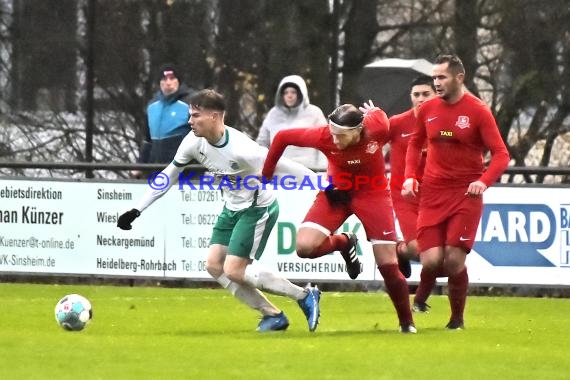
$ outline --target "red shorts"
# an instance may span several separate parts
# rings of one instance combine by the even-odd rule
[[[395,213],[402,233],[404,238],[405,242],[409,242],[417,238],[417,224],[419,204],[418,198],[408,199],[402,197],[401,193],[394,191],[392,193],[392,200]]]
[[[349,203],[345,204],[331,204],[323,191],[318,193],[312,206],[305,217],[304,222],[311,222],[319,225],[327,229],[332,232],[338,230],[348,217],[353,214],[359,219],[363,226],[368,240],[396,241],[396,234],[395,230],[391,197],[388,189],[383,190],[372,189],[368,190],[361,190],[352,192],[352,197]]]
[[[482,213],[483,207],[482,197],[474,197],[465,195],[467,186],[445,188],[439,187],[431,188],[424,183],[420,202],[417,226],[418,232],[418,245],[421,252],[430,248],[449,245],[463,248],[469,253],[473,245]]]

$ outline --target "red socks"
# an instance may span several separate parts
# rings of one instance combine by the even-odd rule
[[[429,272],[422,268],[420,275],[420,282],[416,290],[414,298],[414,303],[419,303],[421,304],[426,302],[436,284],[437,274]]]
[[[330,235],[321,243],[321,245],[314,249],[311,255],[311,258],[321,257],[335,251],[338,251],[346,249],[349,243],[349,240],[347,236],[343,234],[338,234],[334,235]]]
[[[391,264],[379,266],[379,270],[384,280],[387,291],[393,303],[397,313],[400,325],[414,324],[410,306],[408,285],[404,277],[400,272],[397,264]]]
[[[463,322],[464,312],[469,281],[466,267],[462,271],[448,278],[448,297],[450,302],[451,312],[451,321]]]
[[[420,275],[420,282],[416,291],[414,299],[414,303],[425,303],[429,297],[432,291],[436,284],[437,277],[444,277],[446,276],[445,272],[443,268],[443,262],[438,267],[435,272],[431,272],[426,270],[422,268]]]

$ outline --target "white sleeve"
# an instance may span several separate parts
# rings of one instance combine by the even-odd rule
[[[175,162],[180,166],[188,165],[195,157],[199,149],[199,138],[195,136],[193,132],[189,132],[183,140],[178,148],[173,160]]]
[[[178,174],[183,171],[184,167],[178,167],[171,163],[159,173],[155,176],[152,182],[149,181],[149,187],[141,199],[136,204],[135,208],[141,212],[148,207],[155,201],[161,197],[175,184],[178,179]]]

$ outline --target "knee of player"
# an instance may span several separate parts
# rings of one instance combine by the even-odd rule
[[[224,267],[224,272],[228,278],[232,281],[239,283],[242,283],[244,278],[244,271],[236,268],[230,268]]]
[[[407,246],[408,254],[411,258],[412,259],[420,261],[419,260],[419,251],[417,243],[417,240],[413,240],[409,242],[408,241]]]
[[[301,230],[296,237],[296,251],[298,256],[302,258],[310,258],[314,256],[313,253],[320,243],[310,234],[305,233]]]
[[[296,250],[298,257],[303,258],[309,258],[313,257],[313,252],[315,248],[314,244],[313,244],[309,241],[298,240],[296,244]]]
[[[308,249],[297,249],[297,256],[301,258],[313,258],[312,249],[306,250]]]
[[[422,268],[427,271],[429,272],[433,272],[434,273],[438,271],[438,269],[441,265],[441,264],[438,259],[437,261],[436,259],[422,256],[421,259]]]
[[[443,269],[448,276],[451,276],[458,273],[462,271],[465,266],[463,262],[459,262],[455,260],[451,260],[446,258],[444,261]]]
[[[205,266],[207,271],[212,277],[217,278],[223,273],[223,268],[220,264],[207,260],[206,262],[206,266]]]

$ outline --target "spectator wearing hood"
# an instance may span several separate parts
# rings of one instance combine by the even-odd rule
[[[321,109],[310,103],[307,86],[305,81],[301,76],[295,75],[291,75],[285,77],[281,80],[276,92],[275,99],[275,105],[271,108],[262,124],[256,141],[260,145],[269,147],[278,131],[285,129],[301,128],[323,126],[328,123]],[[300,163],[309,168],[317,170],[326,170],[327,164],[326,158],[322,153],[315,149],[290,146],[285,151],[284,156],[295,161]]]

